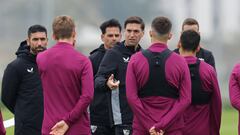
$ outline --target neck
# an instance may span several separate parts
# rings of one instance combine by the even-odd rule
[[[196,52],[189,51],[183,50],[181,47],[179,50],[180,55],[183,56],[196,56]]]
[[[74,45],[74,41],[76,41],[72,38],[68,38],[70,39],[60,39],[56,41],[59,42],[64,42],[69,44]]]
[[[37,55],[37,53],[33,52],[30,48],[30,53],[33,55]]]
[[[134,47],[134,50],[136,50],[138,46],[138,44],[134,45],[130,45],[125,42],[124,45],[127,47]]]
[[[107,50],[111,48],[110,47],[106,47],[108,46],[104,44],[104,48]]]
[[[163,44],[167,44],[167,40],[163,40],[152,38],[151,41],[152,44],[159,43]]]

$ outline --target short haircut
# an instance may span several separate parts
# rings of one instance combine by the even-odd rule
[[[111,19],[109,20],[108,20],[102,23],[100,27],[102,34],[105,34],[106,33],[106,29],[109,27],[118,27],[121,33],[121,25],[117,19]]]
[[[55,37],[57,40],[62,39],[66,39],[70,38],[75,30],[75,24],[73,19],[69,16],[62,15],[64,16],[57,16],[54,20],[52,24],[52,27],[53,33],[55,36]]]
[[[152,22],[151,26],[153,30],[155,30],[156,33],[160,36],[166,35],[166,34],[170,33],[172,26],[172,24],[170,20],[166,17],[156,17]]]
[[[41,32],[42,32],[46,33],[46,37],[47,35],[47,30],[44,26],[36,24],[37,25],[33,25],[28,28],[28,37],[30,37],[32,33]]]
[[[185,25],[197,25],[199,30],[199,25],[198,21],[192,18],[186,18],[183,23],[182,26],[182,31]]]
[[[197,47],[198,48],[200,40],[200,34],[197,32],[193,30],[186,30],[188,31],[184,31],[181,35],[180,40],[182,48],[187,51],[196,51]]]
[[[124,28],[126,28],[127,24],[136,23],[136,24],[140,24],[141,26],[142,31],[144,31],[145,27],[144,21],[142,20],[143,19],[137,16],[132,16],[128,18],[127,18],[124,23]]]

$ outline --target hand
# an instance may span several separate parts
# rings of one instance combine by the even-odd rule
[[[152,128],[151,127],[149,131],[150,135],[164,135],[164,134],[163,130],[159,130],[161,131],[159,132],[156,131],[154,125]]]
[[[107,85],[111,90],[117,89],[119,87],[120,81],[118,80],[117,82],[114,78],[114,76],[112,73],[111,76],[108,78]]]
[[[61,121],[57,123],[51,128],[51,132],[48,134],[53,135],[64,135],[68,129],[69,127],[66,123],[65,121],[61,120]]]

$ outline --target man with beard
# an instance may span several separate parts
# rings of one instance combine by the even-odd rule
[[[5,70],[2,81],[2,101],[7,108],[14,114],[15,118],[15,135],[41,135],[41,131],[43,116],[43,98],[41,80],[39,75],[37,66],[36,61],[36,57],[38,53],[45,50],[48,42],[47,36],[47,32],[46,28],[40,25],[32,25],[28,30],[28,37],[26,41],[21,42],[20,46],[16,52],[17,58],[10,63]]]

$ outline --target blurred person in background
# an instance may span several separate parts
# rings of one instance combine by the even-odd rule
[[[196,56],[198,58],[201,60],[202,60],[209,64],[215,68],[215,62],[214,57],[211,51],[208,50],[204,48],[200,45],[200,46],[197,51]],[[192,18],[186,18],[183,23],[182,26],[182,31],[181,33],[187,30],[193,30],[199,33],[200,35],[199,29],[199,25],[198,21]],[[173,51],[177,53],[178,53],[179,55],[179,42],[177,46],[178,48]]]
[[[132,135],[132,125],[133,115],[131,110],[127,102],[126,95],[126,88],[125,84],[126,72],[127,66],[131,56],[135,53],[141,50],[139,43],[144,34],[144,29],[145,25],[141,17],[135,16],[131,16],[125,20],[124,25],[124,34],[125,40],[119,43],[109,50],[106,53],[101,63],[98,71],[95,77],[95,88],[102,91],[106,93],[107,107],[109,108],[105,108],[110,113],[101,119],[107,120],[106,126],[102,127],[96,126],[96,135]],[[98,129],[102,132],[97,133]]]
[[[192,99],[191,104],[184,113],[184,118],[185,126],[183,130],[183,135],[219,135],[220,133],[221,116],[222,108],[221,97],[216,72],[212,66],[200,60],[195,56],[199,48],[200,37],[199,33],[193,30],[186,30],[181,34],[180,41],[180,50],[179,48],[180,55],[184,57],[188,64],[190,72],[191,77],[192,89]]]
[[[100,27],[102,34],[101,33],[101,38],[103,42],[99,47],[91,52],[89,57],[92,63],[94,76],[95,76],[98,70],[100,64],[107,50],[111,49],[115,45],[121,40],[121,26],[118,20],[114,19],[110,19],[102,23]],[[105,89],[95,89],[94,92],[94,97],[93,101],[90,106],[90,117],[92,133],[94,135],[101,134],[99,133],[103,132],[105,126],[106,130],[109,126],[110,119],[107,117],[110,113],[108,107],[108,97]]]
[[[17,58],[10,63],[5,70],[2,81],[2,101],[5,106],[14,114],[15,118],[15,135],[41,135],[42,122],[43,118],[43,97],[41,80],[39,75],[38,68],[36,62],[36,58],[39,53],[45,50],[48,42],[47,35],[47,31],[45,27],[40,25],[32,25],[28,30],[28,36],[27,40],[23,41],[20,45],[16,53]]]
[[[57,41],[55,45],[47,50],[39,54],[37,58],[37,63],[39,68],[39,72],[42,80],[44,99],[44,117],[42,129],[42,135],[86,135],[91,135],[90,126],[89,113],[87,112],[87,108],[92,100],[94,87],[93,82],[93,75],[92,66],[90,60],[85,56],[79,52],[75,49],[76,33],[76,28],[75,24],[73,20],[70,16],[66,16],[57,16],[54,20],[52,24],[53,35],[53,39]]]

